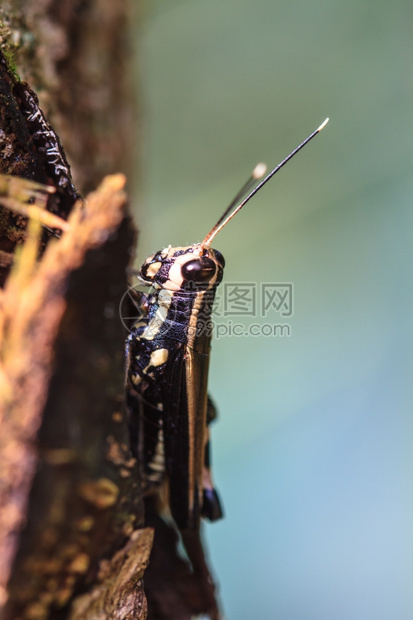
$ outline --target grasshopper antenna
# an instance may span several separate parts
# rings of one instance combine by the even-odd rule
[[[255,166],[249,178],[242,187],[237,193],[219,220],[216,224],[214,228],[218,227],[224,220],[233,208],[251,188],[255,183],[259,179],[263,177],[267,170],[267,166],[263,163],[260,163]]]
[[[324,122],[281,162],[259,183],[237,207],[231,213],[231,210],[240,198],[251,186],[254,181],[265,173],[265,168],[261,175],[255,178],[254,173],[262,164],[257,165],[251,177],[236,196],[219,220],[207,235],[201,244],[201,248],[208,247],[214,238],[218,233],[267,182],[293,157],[325,127],[329,120],[327,117]]]

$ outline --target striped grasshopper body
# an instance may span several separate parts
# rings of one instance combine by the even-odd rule
[[[220,252],[197,245],[187,247],[166,248],[146,260],[141,269],[141,279],[155,291],[143,300],[148,312],[134,326],[128,342],[129,367],[128,376],[128,394],[129,406],[134,412],[130,419],[132,440],[137,449],[144,491],[150,493],[168,479],[168,502],[174,520],[181,529],[197,529],[201,515],[215,521],[223,515],[219,500],[211,480],[209,464],[209,422],[216,416],[213,406],[207,395],[207,387],[211,332],[211,314],[216,288],[222,280],[224,260]]]

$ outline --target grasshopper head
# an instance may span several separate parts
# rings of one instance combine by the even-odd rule
[[[221,253],[210,248],[203,248],[200,243],[192,246],[174,248],[170,246],[162,250],[145,260],[140,271],[141,280],[157,288],[162,288],[174,291],[183,291],[214,288],[221,282],[225,263],[224,259]]]

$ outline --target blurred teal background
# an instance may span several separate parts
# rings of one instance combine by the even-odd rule
[[[275,165],[328,116],[332,119],[326,129],[274,178],[218,237],[213,244],[227,258],[226,281],[294,283],[294,317],[279,322],[291,324],[291,337],[227,337],[213,343],[210,391],[218,405],[221,419],[213,428],[214,475],[226,509],[226,520],[205,527],[211,556],[228,620],[413,620],[412,392],[413,128],[413,6],[411,2],[329,1],[158,0],[146,3],[139,47],[143,132],[139,262],[163,246],[191,244],[202,239],[258,161]]]

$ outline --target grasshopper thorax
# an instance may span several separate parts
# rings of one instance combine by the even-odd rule
[[[146,283],[151,285],[155,288],[160,288],[172,291],[179,291],[202,290],[214,288],[220,283],[222,279],[225,262],[221,253],[208,247],[202,247],[200,243],[185,247],[167,247],[145,260],[140,271],[140,277]]]

